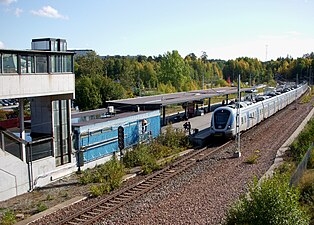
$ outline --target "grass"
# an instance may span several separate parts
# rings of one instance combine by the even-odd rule
[[[10,210],[5,210],[1,219],[0,224],[3,225],[11,225],[16,223],[16,219],[15,216],[14,211]]]
[[[256,164],[257,163],[257,159],[260,157],[255,153],[253,154],[247,158],[247,161],[246,159],[245,163],[250,164]]]
[[[310,225],[314,225],[314,169],[310,169],[305,172],[300,181],[299,186],[301,193],[301,201],[302,205],[306,208],[308,212],[311,217],[311,220]]]
[[[36,211],[39,212],[37,213],[42,212],[48,209],[47,205],[45,205],[45,204],[40,202],[40,204],[39,202],[36,206]]]

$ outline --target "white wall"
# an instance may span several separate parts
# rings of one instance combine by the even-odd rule
[[[1,154],[0,155],[0,201],[3,201],[13,197],[27,192],[30,190],[29,179],[29,173],[28,164],[22,161],[16,157],[0,149]],[[74,155],[72,155],[72,163],[67,164],[63,166],[57,167],[55,165],[55,157],[48,157],[38,160],[34,161],[32,165],[33,188],[40,187],[44,186],[64,176],[69,175],[77,170],[76,163]]]
[[[70,94],[74,95],[75,91],[75,74],[33,74],[31,75],[0,75],[0,99],[22,98],[29,97],[42,96],[49,95]]]
[[[10,154],[5,152],[1,149],[0,150],[3,154],[0,158],[0,181],[1,179],[0,186],[0,201],[2,201],[23,193],[26,193],[29,187],[28,179],[28,175],[27,164],[26,164],[22,161],[16,157]]]

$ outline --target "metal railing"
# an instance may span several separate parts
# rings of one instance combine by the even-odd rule
[[[290,179],[290,186],[296,186],[303,175],[304,172],[307,168],[307,164],[311,156],[311,153],[313,148],[313,144],[311,144],[311,145],[308,149],[302,160],[298,165],[297,168],[293,174]]]
[[[9,131],[5,130],[0,130],[0,148],[4,151],[9,153],[20,159],[20,160],[28,162],[33,161],[50,156],[53,156],[53,137],[41,137],[35,140],[31,141],[27,141],[23,139],[18,137]],[[23,147],[22,149],[23,144],[25,147],[25,154],[23,151]]]

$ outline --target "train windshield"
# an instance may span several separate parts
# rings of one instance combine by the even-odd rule
[[[228,121],[228,119],[230,115],[230,111],[225,110],[221,109],[221,110],[216,111],[214,115],[214,120],[215,128],[221,129],[225,128],[226,125]]]

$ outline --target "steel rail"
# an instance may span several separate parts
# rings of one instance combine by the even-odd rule
[[[67,218],[63,219],[59,221],[55,221],[52,223],[58,225],[65,224],[92,224],[98,221],[102,218],[124,205],[131,201],[135,200],[140,196],[148,192],[161,184],[166,181],[189,168],[196,163],[213,154],[217,152],[223,148],[232,141],[230,141],[210,151],[206,148],[200,149],[193,152],[185,156],[171,164],[156,172],[150,175],[141,181],[132,185],[113,194],[71,215],[67,215]]]

